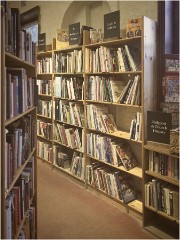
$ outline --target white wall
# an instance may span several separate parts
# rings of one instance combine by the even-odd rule
[[[104,14],[108,13],[112,11],[120,10],[120,28],[122,29],[126,28],[126,22],[128,18],[134,18],[144,16],[146,16],[156,21],[157,21],[157,1],[26,1],[26,6],[21,7],[21,1],[11,1],[10,4],[11,7],[18,7],[22,13],[30,9],[35,6],[39,5],[41,10],[41,32],[46,32],[46,43],[48,44],[52,43],[52,39],[56,37],[56,28],[68,28],[68,25],[80,21],[82,26],[82,24],[94,27],[103,29]]]

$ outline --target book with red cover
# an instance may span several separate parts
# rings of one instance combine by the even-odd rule
[[[137,165],[137,161],[134,154],[129,145],[130,144],[123,142],[125,143],[120,143],[120,144],[116,146],[116,150],[119,157],[124,167],[127,171],[133,168]]]

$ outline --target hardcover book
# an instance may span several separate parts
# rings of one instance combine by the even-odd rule
[[[129,203],[136,199],[136,193],[132,183],[132,181],[130,177],[129,177],[122,179],[120,182],[120,190],[123,201],[125,204]]]
[[[129,145],[130,144],[123,142],[125,143],[120,143],[120,144],[116,146],[116,150],[119,157],[124,167],[127,171],[133,168],[137,165],[137,161],[134,154]]]
[[[69,30],[65,29],[57,29],[56,32],[56,50],[63,49],[63,48],[67,48],[69,45]]]
[[[127,38],[129,38],[137,36],[141,36],[142,26],[142,18],[138,18],[134,19],[128,19],[126,29],[126,34]]]

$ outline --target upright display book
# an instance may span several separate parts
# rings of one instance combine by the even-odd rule
[[[133,168],[137,165],[137,161],[132,150],[131,149],[129,144],[124,142],[122,143],[121,143],[116,146],[116,150],[119,157],[124,167],[127,171]]]
[[[80,36],[80,22],[72,24],[69,25],[69,45],[74,45],[79,44]]]
[[[120,36],[120,11],[118,10],[119,11],[115,11],[104,15],[104,39],[119,38]]]
[[[56,50],[58,50],[66,48],[69,46],[69,30],[65,29],[57,29],[56,32]]]
[[[134,19],[128,19],[126,29],[126,34],[127,38],[135,37],[137,36],[141,36],[142,26],[142,18],[138,18]]]
[[[39,52],[46,51],[46,33],[40,33],[38,37],[38,50]]]
[[[170,132],[172,120],[172,115],[169,113],[153,111],[147,111],[147,140],[150,141],[162,143],[167,144],[171,143],[170,142]]]

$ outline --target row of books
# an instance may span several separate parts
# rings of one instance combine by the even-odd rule
[[[105,166],[101,163],[95,162],[90,165],[86,165],[86,182],[92,186],[103,191],[107,194],[125,203],[126,204],[131,202],[136,199],[136,195],[137,195],[133,185],[132,180],[127,174],[116,170],[111,170],[106,166]]]
[[[37,60],[37,64],[36,62],[37,70],[37,74],[48,73],[52,73],[52,58],[50,57],[44,57],[46,58],[38,59]]]
[[[35,79],[31,77],[27,77],[26,70],[22,68],[7,68],[6,71],[6,83],[5,87],[6,95],[5,103],[6,107],[6,119],[9,119],[14,117],[15,116],[24,112],[28,109],[34,106],[34,97]]]
[[[135,79],[129,79],[128,83],[127,84],[123,89],[119,98],[119,102],[125,104],[136,105],[140,105],[141,103],[140,85],[140,75],[138,75],[133,78]]]
[[[51,144],[46,143],[42,141],[38,140],[37,143],[37,156],[42,158],[50,162],[52,162],[52,149]]]
[[[42,115],[43,116],[51,118],[52,116],[52,101],[42,100],[38,100],[38,114]]]
[[[5,8],[5,50],[15,55],[23,60],[30,62],[31,64],[35,64],[35,44],[32,40],[32,35],[27,31],[22,29],[20,21],[20,13],[18,8],[10,8],[6,3]]]
[[[72,159],[70,168],[70,172],[75,176],[81,179],[82,180],[84,180],[85,168],[85,160],[83,156],[83,154],[74,152]]]
[[[5,156],[5,190],[7,191],[11,185],[17,172],[21,165],[25,163],[32,151],[35,145],[34,146],[35,123],[31,115],[29,115],[14,123],[9,126],[6,130],[6,135]]]
[[[83,105],[78,103],[72,102],[70,102],[66,100],[55,99],[54,103],[55,105],[55,119],[66,123],[71,124],[78,126],[84,126],[84,109]]]
[[[64,145],[74,149],[78,149],[78,150],[82,151],[83,147],[82,143],[85,142],[81,139],[83,139],[83,129],[81,132],[79,129],[66,126],[65,126],[61,124],[57,123],[55,124],[54,125],[54,140],[58,141],[59,142]]]
[[[93,49],[86,48],[85,51],[87,58],[85,69],[86,72],[115,72],[136,71],[140,71],[141,69],[141,58],[139,49],[137,48],[126,45],[123,45],[125,46],[111,48],[100,46],[99,48]]]
[[[108,77],[94,76],[90,76],[87,82],[87,93],[86,98],[89,100],[100,101],[115,102],[119,102],[120,96],[122,91],[126,85],[126,82],[121,80],[114,77]]]
[[[52,95],[52,80],[47,80],[37,79],[38,90],[38,94]]]
[[[53,154],[54,159],[53,163],[59,167],[64,169],[70,171],[71,174],[75,176],[83,180],[84,180],[85,160],[83,156],[83,154],[75,152],[74,152],[72,156],[70,153],[65,153],[61,146],[55,145],[53,146],[53,150],[54,156]]]
[[[63,147],[58,145],[53,145],[53,164],[66,170],[70,169],[70,168],[72,157],[69,152],[68,154],[63,151],[65,150],[61,148]]]
[[[9,239],[13,239],[23,219],[27,214],[27,213],[30,209],[31,200],[34,194],[34,158],[32,158],[25,167],[17,181],[15,186],[12,189],[10,193],[7,197],[5,203],[6,208],[5,209],[6,227],[7,225],[6,232],[6,238]]]
[[[88,155],[104,162],[106,162],[115,166],[124,166],[125,170],[129,170],[135,167],[138,163],[134,154],[130,146],[127,142],[117,141],[119,140],[115,139],[101,135],[92,133],[88,133],[86,136],[87,140],[87,153]]]
[[[167,176],[171,178],[179,179],[179,159],[174,157],[163,154],[157,152],[151,151],[149,151],[149,171],[154,171],[152,172],[158,173],[162,175]]]
[[[54,95],[55,97],[66,98],[74,100],[83,100],[83,79],[79,77],[70,77],[56,76],[54,79]]]
[[[157,210],[162,211],[176,219],[179,220],[179,194],[178,189],[175,189],[169,185],[167,183],[157,179],[151,179],[153,180],[145,184],[145,204],[146,206],[150,206],[156,209]]]
[[[83,51],[81,50],[74,50],[71,52],[65,53],[61,53],[59,52],[54,54],[54,72],[57,73],[82,73],[84,69],[83,64]]]
[[[47,139],[48,140],[52,140],[53,133],[52,129],[52,125],[53,124],[49,123],[43,121],[37,120],[37,135],[41,136]]]
[[[142,139],[142,114],[141,112],[137,112],[134,119],[132,119],[130,129],[130,139],[132,139],[136,141],[141,141]]]
[[[112,114],[108,113],[108,107],[103,105],[103,107],[101,104],[101,106],[93,104],[89,104],[86,106],[87,122],[87,126],[88,128],[97,130],[102,132],[111,133],[117,131],[117,128]]]
[[[19,235],[19,239],[35,239],[36,228],[35,225],[35,207],[31,206],[28,211],[28,213],[26,217],[25,221],[21,229],[21,231]]]

